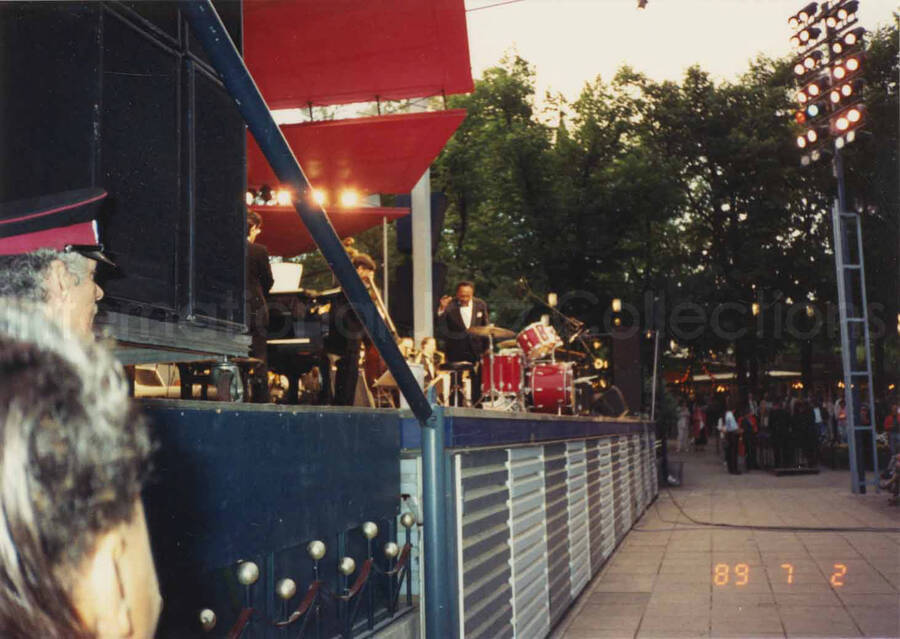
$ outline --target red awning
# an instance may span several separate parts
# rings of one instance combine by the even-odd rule
[[[352,187],[363,194],[393,194],[409,192],[434,160],[465,117],[465,109],[452,110],[286,125],[281,129],[312,185],[317,189],[325,191],[329,202],[337,202],[336,192]],[[248,133],[247,161],[249,186],[256,189],[265,183],[273,187],[279,183],[256,143]]]
[[[269,107],[273,109],[380,100],[390,100],[470,92],[473,87],[469,57],[464,0],[252,0],[244,3],[244,54],[246,62]]]
[[[261,215],[263,222],[263,230],[258,239],[259,243],[265,245],[270,255],[289,257],[317,249],[316,245],[294,208],[290,206],[252,206],[251,209]],[[385,216],[390,222],[409,214],[411,209],[400,207],[368,207],[360,208],[333,209],[327,213],[338,235],[342,238],[354,235],[379,224]]]

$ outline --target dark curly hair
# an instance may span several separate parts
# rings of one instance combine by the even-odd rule
[[[95,344],[83,342],[37,311],[0,298],[0,636],[9,639],[71,639],[91,636],[81,623],[71,599],[72,579],[80,563],[90,554],[99,535],[130,519],[148,469],[151,444],[145,421],[133,410],[121,368],[107,351]]]

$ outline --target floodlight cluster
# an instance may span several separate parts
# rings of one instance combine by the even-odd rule
[[[806,165],[822,157],[822,144],[832,136],[837,150],[856,139],[856,130],[865,123],[865,107],[861,104],[863,85],[861,75],[864,61],[862,47],[866,29],[856,26],[859,0],[838,0],[832,3],[810,2],[787,20],[792,31],[791,42],[799,51],[793,66],[794,75],[800,87],[795,96],[799,107],[794,117],[801,129],[796,138],[797,147],[805,151],[801,161]]]

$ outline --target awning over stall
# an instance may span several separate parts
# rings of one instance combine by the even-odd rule
[[[464,4],[461,0],[254,0],[244,3],[244,54],[248,67],[268,104],[273,109],[409,98],[470,92],[473,87],[470,65]]]
[[[292,206],[271,206],[260,205],[249,207],[263,218],[263,230],[258,239],[259,243],[265,245],[270,255],[289,257],[317,249],[316,245]],[[386,217],[389,222],[409,214],[409,208],[395,207],[326,208],[330,219],[338,235],[342,238],[350,236],[377,225]]]

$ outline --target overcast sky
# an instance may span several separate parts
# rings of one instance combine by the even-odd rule
[[[800,0],[649,0],[646,9],[637,9],[637,0],[521,0],[484,9],[478,9],[504,0],[466,0],[472,76],[478,79],[485,68],[496,65],[503,53],[513,48],[536,67],[538,96],[548,89],[561,92],[573,100],[585,83],[599,74],[607,81],[623,63],[657,80],[680,80],[685,69],[696,62],[720,79],[733,79],[747,69],[749,61],[760,51],[777,58],[790,52],[788,17],[806,4]],[[860,0],[859,24],[869,29],[892,22],[892,12],[898,9],[898,0]]]

